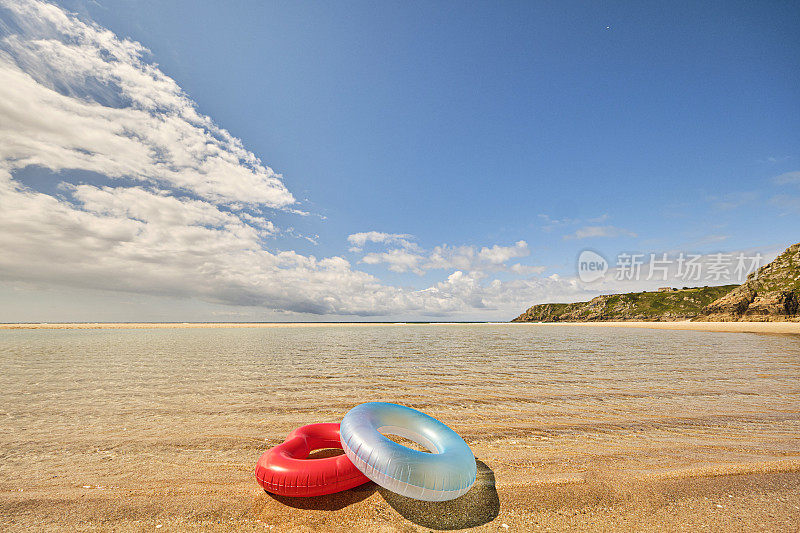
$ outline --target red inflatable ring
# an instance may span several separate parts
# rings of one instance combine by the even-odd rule
[[[311,451],[326,448],[342,448],[338,423],[322,423],[307,425],[294,430],[288,436],[285,442],[266,451],[258,460],[255,471],[256,479],[265,490],[276,495],[305,497],[325,495],[353,488],[369,481],[344,454],[332,457],[317,459],[307,459]]]

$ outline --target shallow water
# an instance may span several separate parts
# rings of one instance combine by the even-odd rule
[[[772,463],[800,458],[800,336],[512,324],[506,325],[432,325],[227,329],[17,330],[0,332],[0,491],[79,487],[179,487],[199,483],[250,482],[254,464],[262,450],[281,441],[292,428],[314,422],[338,421],[352,406],[365,401],[391,401],[422,409],[453,427],[495,473],[499,484],[596,475],[647,475],[709,467],[759,470]]]

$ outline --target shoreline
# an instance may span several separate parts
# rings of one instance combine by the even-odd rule
[[[714,332],[751,333],[792,334],[800,335],[800,322],[742,322],[738,321],[722,322],[701,322],[683,321],[661,322],[635,321],[604,321],[602,322],[521,322],[516,324],[556,326],[608,327],[613,328],[638,328]]]
[[[443,323],[390,322],[258,322],[111,322],[78,322],[74,323],[0,323],[0,330],[5,329],[182,329],[205,328],[274,328],[295,327],[299,328],[308,327],[354,327],[377,326],[422,325],[434,325]],[[475,324],[473,323],[455,323],[459,324]]]
[[[623,328],[638,328],[714,332],[790,334],[800,335],[800,322],[744,322],[740,321],[722,322],[703,322],[681,321],[658,322],[642,321],[605,321],[601,322],[422,322],[267,322],[263,323],[211,322],[113,322],[105,323],[91,322],[69,323],[0,323],[0,330],[39,329],[68,330],[103,329],[188,329],[211,328],[299,328],[318,327],[421,326],[463,326],[468,325],[483,326],[487,325],[530,326],[573,326]]]

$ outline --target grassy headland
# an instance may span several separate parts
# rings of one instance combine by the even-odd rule
[[[677,289],[661,292],[642,292],[599,296],[587,302],[541,304],[532,306],[512,322],[544,322],[631,321],[664,321],[687,320],[712,321],[795,321],[800,319],[800,243],[791,246],[773,261],[749,275],[746,282],[741,285],[730,285]]]

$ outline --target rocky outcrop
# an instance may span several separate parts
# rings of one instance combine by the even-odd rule
[[[741,315],[745,313],[750,305],[754,300],[757,293],[755,289],[743,285],[735,289],[728,294],[713,302],[705,308],[703,314],[710,315]]]
[[[756,296],[745,312],[744,315],[794,315],[798,313],[798,305],[797,294],[793,291],[771,291]]]
[[[800,300],[800,243],[791,246],[773,261],[748,276],[746,282],[707,306],[699,320],[724,320],[798,320],[798,300]]]

